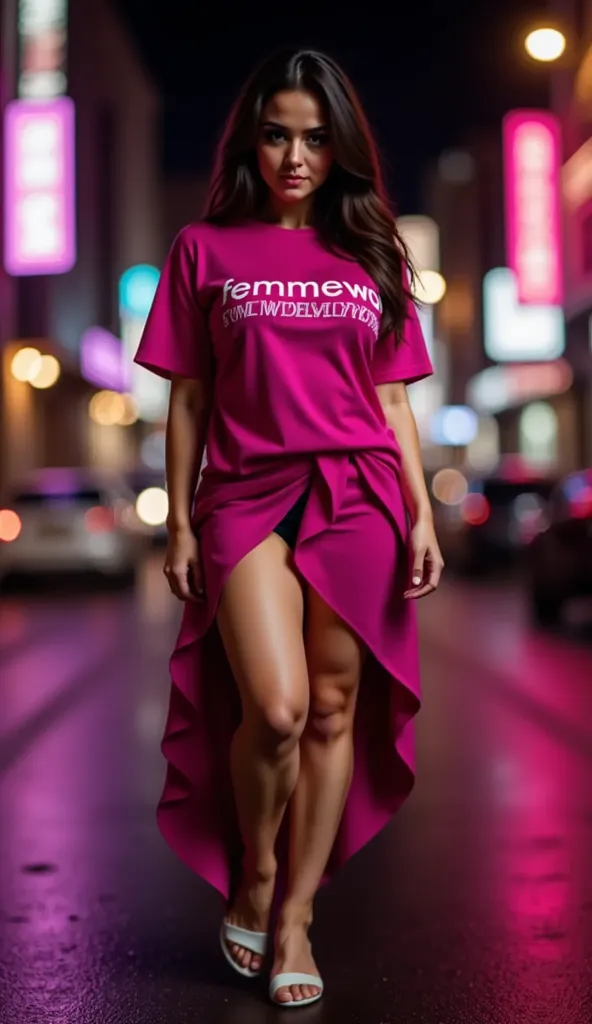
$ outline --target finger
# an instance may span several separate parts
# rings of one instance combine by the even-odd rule
[[[196,601],[196,596],[192,593],[189,580],[188,566],[183,566],[173,571],[171,579],[174,584],[174,593],[180,600],[187,601]]]
[[[181,591],[176,577],[172,569],[169,569],[166,574],[167,578],[168,585],[171,592],[178,600],[183,600],[183,596]]]
[[[436,588],[429,582],[418,588],[407,591],[403,596],[408,599],[416,600],[425,596],[433,592]]]
[[[197,602],[197,595],[193,592],[188,574],[183,572],[179,572],[175,574],[177,586],[183,601]]]
[[[435,562],[431,567],[431,569],[428,580],[428,582],[435,590],[438,586],[440,581],[443,568],[443,564],[439,562]]]
[[[189,569],[189,580],[192,591],[200,596],[204,594],[204,584],[203,577],[199,560],[194,560],[190,562]]]
[[[424,564],[427,549],[420,549],[415,554],[412,575],[412,583],[415,588],[422,583],[424,572]]]
[[[176,591],[176,582],[173,571],[172,567],[166,562],[163,568],[163,572],[166,578],[169,588],[174,595],[180,599],[180,595]]]

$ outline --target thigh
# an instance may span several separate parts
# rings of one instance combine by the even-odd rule
[[[309,675],[311,702],[316,709],[326,713],[349,709],[353,712],[366,649],[361,639],[324,600],[313,588],[307,590],[306,607],[305,646]]]
[[[244,710],[257,710],[268,718],[276,708],[280,719],[285,712],[298,718],[306,715],[308,704],[308,678],[303,636],[303,619],[304,609],[302,585],[291,566],[292,558],[289,548],[281,538],[273,533],[241,560],[233,569],[222,591],[217,618],[218,626],[230,665],[239,689]]]

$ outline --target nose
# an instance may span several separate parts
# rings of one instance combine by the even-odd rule
[[[301,167],[303,163],[302,154],[302,141],[298,139],[294,139],[291,144],[286,160],[288,166],[291,170],[295,170]]]

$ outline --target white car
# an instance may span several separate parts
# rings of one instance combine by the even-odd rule
[[[26,475],[13,490],[7,503],[0,507],[0,578],[15,574],[39,575],[45,573],[91,571],[113,579],[131,579],[146,542],[146,531],[135,512],[135,496],[119,476],[88,469],[50,468],[37,470]]]

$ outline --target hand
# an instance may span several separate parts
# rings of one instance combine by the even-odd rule
[[[435,533],[432,519],[417,520],[412,532],[411,539],[413,554],[412,588],[405,591],[404,598],[417,599],[435,591],[439,583],[444,564]]]
[[[198,541],[191,529],[189,528],[169,533],[169,537],[165,562],[163,570],[172,593],[180,600],[196,603],[204,599],[203,580],[200,561]]]

